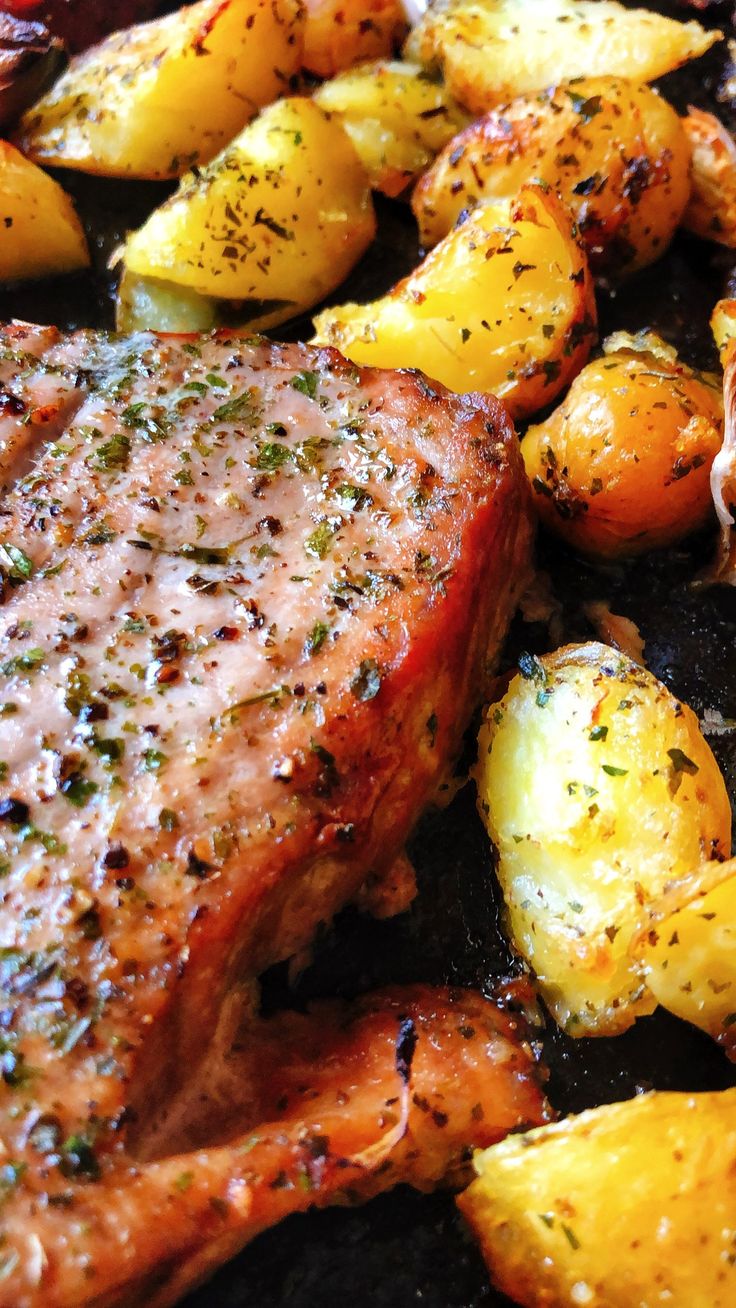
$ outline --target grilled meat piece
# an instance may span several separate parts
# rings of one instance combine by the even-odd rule
[[[73,336],[17,324],[0,336],[0,717],[0,1032],[2,1137],[8,1162],[5,1212],[35,1193],[73,1223],[66,1196],[100,1182],[125,1150],[140,1159],[169,1153],[167,1122],[209,1049],[226,1050],[239,1015],[242,982],[302,947],[366,879],[390,865],[454,752],[481,686],[485,660],[499,645],[526,572],[530,537],[526,487],[514,433],[501,406],[490,397],[453,397],[415,374],[359,370],[331,350],[278,345],[225,333],[206,338]],[[12,1276],[0,1281],[0,1304],[54,1303],[42,1289],[36,1299],[26,1248]]]

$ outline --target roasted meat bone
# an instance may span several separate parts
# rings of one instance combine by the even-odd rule
[[[71,336],[15,324],[0,339],[0,561],[2,580],[0,655],[0,989],[5,1219],[42,1194],[63,1228],[76,1229],[75,1198],[102,1184],[123,1150],[140,1161],[166,1157],[198,1068],[227,1051],[248,984],[267,966],[298,951],[370,875],[389,867],[452,757],[528,570],[527,493],[515,436],[501,406],[490,397],[453,397],[416,374],[359,370],[330,350],[273,344],[229,334],[204,338]],[[9,1237],[2,1254],[13,1266],[0,1285],[0,1304],[55,1304],[28,1249]]]
[[[253,1025],[223,1064],[219,1085],[204,1100],[190,1122],[192,1144],[219,1124],[216,1142],[140,1166],[123,1159],[97,1183],[77,1187],[70,1207],[36,1204],[28,1194],[5,1215],[4,1230],[19,1259],[3,1285],[2,1303],[60,1308],[166,1307],[262,1230],[292,1213],[325,1204],[363,1200],[402,1181],[427,1190],[446,1179],[459,1184],[467,1177],[470,1143],[493,1144],[512,1130],[549,1121],[550,1111],[539,1087],[535,1062],[514,1019],[474,993],[416,987],[379,994],[350,1008],[336,1002],[318,1003],[309,1015],[287,1014]]]

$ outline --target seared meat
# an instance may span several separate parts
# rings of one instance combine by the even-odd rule
[[[353,1007],[323,1002],[307,1016],[287,1014],[249,1029],[244,1050],[228,1058],[219,1092],[202,1107],[199,1136],[206,1135],[206,1112],[209,1108],[211,1144],[141,1166],[120,1163],[100,1181],[76,1189],[72,1208],[14,1206],[6,1221],[6,1234],[25,1251],[26,1280],[11,1278],[16,1290],[12,1302],[68,1308],[115,1306],[164,1308],[260,1232],[291,1213],[332,1203],[363,1200],[402,1181],[427,1190],[446,1179],[459,1183],[466,1178],[470,1141],[485,1147],[512,1131],[551,1120],[529,1048],[521,1041],[516,1022],[479,995],[414,988],[380,994]],[[28,1294],[29,1268],[38,1273],[38,1288]]]
[[[1,332],[0,348],[0,563],[2,587],[0,649],[0,975],[2,992],[2,1133],[8,1162],[6,1212],[34,1193],[73,1224],[74,1195],[116,1167],[123,1149],[141,1157],[166,1154],[168,1110],[209,1048],[227,1049],[246,980],[299,948],[373,874],[390,865],[453,753],[526,573],[529,539],[526,487],[514,434],[499,403],[488,397],[453,397],[414,374],[358,370],[334,352],[219,335],[199,340],[142,335],[124,340],[16,326]],[[10,1240],[3,1255],[19,1261],[0,1286],[0,1304],[56,1303],[34,1280],[39,1262]]]

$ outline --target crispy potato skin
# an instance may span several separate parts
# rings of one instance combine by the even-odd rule
[[[723,408],[720,380],[711,374],[697,374],[677,360],[675,352],[655,336],[630,337],[620,332],[604,344],[605,357],[589,362],[574,381],[563,403],[542,423],[529,429],[522,443],[524,461],[535,495],[536,507],[543,522],[581,553],[600,558],[631,556],[675,542],[703,525],[713,513],[709,481],[711,466],[722,442]]]
[[[736,1005],[736,859],[723,863],[707,863],[671,885],[659,901],[649,907],[646,925],[632,947],[632,955],[641,962],[648,987],[663,1007],[704,1030],[721,1044],[732,1059],[736,1056],[736,1023],[733,1018]]]
[[[375,61],[350,70],[323,84],[314,94],[315,101],[328,112],[337,113],[369,175],[372,187],[390,196],[398,196],[431,162],[437,153],[467,122],[467,115],[454,102],[440,82],[429,78],[421,66],[400,62]]]
[[[399,0],[305,0],[306,14],[303,49],[303,66],[309,72],[321,78],[330,78],[362,61],[389,56],[397,49],[407,31],[406,16]]]
[[[645,905],[661,895],[666,884],[706,859],[727,857],[730,851],[731,810],[722,776],[693,714],[647,671],[617,651],[597,643],[566,647],[539,660],[528,660],[500,703],[490,706],[480,734],[477,774],[480,813],[499,852],[499,876],[512,943],[536,974],[540,991],[557,1022],[573,1035],[615,1035],[656,1005],[628,948],[640,928]]]
[[[300,64],[302,11],[299,0],[203,0],[162,18],[120,31],[75,59],[51,89],[21,119],[19,138],[23,149],[33,160],[97,174],[148,179],[176,178],[192,166],[207,162],[264,106],[286,91]]]
[[[428,8],[404,47],[407,57],[429,66],[440,66],[451,95],[477,115],[520,94],[533,93],[563,79],[604,75],[623,76],[639,82],[649,82],[706,51],[723,33],[706,31],[696,22],[680,23],[643,9],[628,10],[614,0],[444,0]]]
[[[624,1103],[607,1105],[507,1140],[474,1157],[478,1178],[457,1200],[477,1237],[496,1286],[525,1308],[647,1308],[668,1303],[679,1308],[730,1308],[736,1300],[733,1216],[736,1205],[736,1089],[696,1094],[652,1093]]]
[[[89,266],[89,254],[85,235],[70,198],[56,182],[7,142],[0,141],[0,228],[2,232],[0,243],[0,281],[9,281],[39,278],[73,271]]]
[[[575,214],[593,268],[618,276],[656,260],[670,242],[690,195],[690,145],[676,111],[648,86],[603,76],[559,84],[541,94],[521,96],[469,126],[447,146],[415,188],[412,204],[424,245],[432,245],[449,231],[461,212],[484,199],[498,201],[511,197],[522,183],[539,177],[559,193]]]
[[[730,248],[736,248],[736,144],[725,126],[713,115],[692,107],[689,114],[682,120],[692,151],[692,194],[682,220],[685,227],[697,235]]]
[[[309,308],[340,284],[375,235],[375,220],[367,175],[338,119],[330,117],[309,98],[295,97],[281,100],[268,107],[206,168],[184,178],[179,188],[128,241],[123,258],[127,271],[138,277],[151,278],[204,295],[242,302],[240,319],[260,328],[271,326]],[[190,303],[182,330],[189,330],[191,299]]]
[[[552,193],[532,186],[523,188],[512,203],[480,207],[434,249],[419,268],[384,297],[368,305],[348,304],[322,312],[315,320],[317,342],[331,344],[354,361],[382,367],[417,367],[455,391],[487,390],[502,398],[513,418],[526,417],[551,401],[583,366],[595,334],[595,305],[592,278],[569,211]]]

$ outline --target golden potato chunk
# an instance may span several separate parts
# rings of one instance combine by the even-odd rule
[[[70,272],[88,266],[89,256],[85,235],[70,198],[57,183],[7,142],[0,141],[0,282],[39,278]]]
[[[73,59],[66,72],[21,120],[20,139],[24,149],[34,160],[97,174],[155,179],[178,177],[193,165],[207,162],[264,106],[289,89],[290,78],[299,70],[302,13],[298,0],[203,0],[155,21],[127,28]]]
[[[595,333],[595,306],[591,275],[569,211],[553,194],[538,187],[525,187],[513,202],[481,207],[439,244],[414,273],[397,285],[388,295],[368,305],[348,304],[326,310],[315,319],[317,343],[334,345],[355,362],[382,367],[416,367],[455,391],[488,390],[503,399],[514,418],[525,417],[554,399],[585,362]]]
[[[660,900],[649,907],[647,924],[633,946],[632,953],[642,964],[647,986],[663,1007],[704,1030],[725,1047],[731,1056],[736,1052],[736,859],[722,864],[710,862],[670,886]]]
[[[479,1241],[492,1278],[501,1291],[526,1308],[656,1308],[669,1303],[674,1308],[731,1308],[736,1300],[736,1088],[721,1092],[692,1094],[652,1093],[627,1102],[607,1105],[503,1141],[474,1157],[478,1177],[457,1201]]]
[[[634,337],[618,332],[604,343],[604,357],[590,362],[574,381],[562,404],[542,423],[529,429],[521,445],[525,464],[535,495],[536,507],[544,523],[583,554],[604,558],[630,556],[673,543],[702,526],[713,515],[709,472],[721,445],[723,426],[721,378],[689,369],[660,338],[647,333]]]
[[[617,1034],[656,1006],[638,963],[628,952],[640,930],[644,906],[661,895],[666,885],[705,859],[726,857],[730,850],[731,809],[723,779],[694,714],[647,671],[621,653],[598,643],[566,647],[540,659],[526,655],[503,700],[488,709],[480,735],[477,774],[479,809],[499,853],[498,873],[511,941],[536,975],[540,992],[556,1021],[573,1036]]]
[[[736,300],[730,299],[723,299],[717,302],[710,319],[710,324],[714,339],[721,356],[721,361],[724,367],[731,343],[736,339]]]
[[[592,266],[618,276],[649,263],[661,255],[671,239],[690,195],[690,146],[676,111],[648,86],[602,76],[561,83],[538,95],[523,95],[472,124],[448,144],[415,189],[412,203],[423,243],[430,247],[451,229],[461,212],[486,199],[496,202],[512,197],[523,183],[540,178],[559,193],[575,214]]]
[[[306,16],[303,45],[303,66],[309,72],[321,78],[330,78],[362,61],[384,57],[392,54],[406,34],[407,24],[405,12],[399,0],[305,0]]]
[[[427,166],[439,151],[467,121],[467,116],[454,102],[440,82],[428,76],[420,66],[399,62],[379,62],[360,66],[325,83],[314,93],[314,98],[326,111],[338,114],[369,175],[372,187],[390,196],[399,195]]]
[[[736,248],[736,143],[726,128],[714,115],[691,107],[688,116],[681,120],[692,150],[692,194],[682,219],[683,226],[697,235],[731,248]]]
[[[627,77],[636,82],[649,82],[706,51],[723,33],[705,30],[695,21],[680,23],[644,9],[626,9],[614,0],[447,0],[429,7],[407,42],[406,57],[441,69],[450,93],[462,104],[477,114],[522,95],[570,78],[609,75]]]
[[[340,284],[375,235],[375,220],[367,175],[338,119],[329,117],[311,99],[296,97],[278,101],[263,112],[210,165],[182,179],[178,190],[130,237],[124,251],[125,269],[138,278],[150,278],[206,296],[239,302],[240,320],[260,328],[275,325],[309,308]]]

